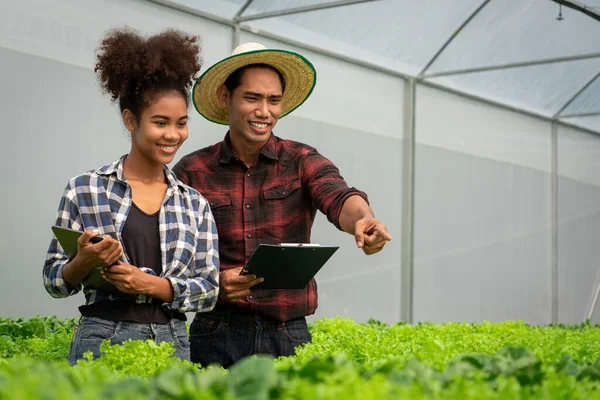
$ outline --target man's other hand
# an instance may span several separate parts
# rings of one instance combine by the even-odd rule
[[[228,302],[234,302],[245,297],[250,295],[250,288],[255,285],[264,281],[264,278],[257,278],[255,274],[245,275],[240,275],[242,268],[241,267],[220,271],[220,282],[219,297]]]

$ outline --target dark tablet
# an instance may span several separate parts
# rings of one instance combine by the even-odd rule
[[[75,230],[54,225],[51,228],[53,232],[60,244],[63,249],[69,258],[75,257],[78,249],[77,239],[84,233],[81,231]],[[98,243],[103,239],[103,235],[98,235],[90,239],[90,242],[94,243]],[[111,236],[117,240],[116,235],[112,234]]]
[[[77,240],[84,232],[58,226],[55,225],[51,228],[58,241],[66,254],[71,259],[77,254],[78,246]],[[82,286],[104,291],[126,297],[136,296],[121,292],[113,285],[104,279],[100,273],[102,268],[98,267],[93,270],[82,281]],[[89,240],[93,243],[98,243],[105,237],[98,235]],[[111,233],[110,236],[117,240],[116,234]]]

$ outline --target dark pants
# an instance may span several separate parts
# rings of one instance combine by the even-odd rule
[[[275,357],[284,356],[290,356],[295,354],[295,347],[305,343],[311,342],[311,337],[304,317],[284,322],[279,322],[261,317],[246,311],[229,309],[225,310],[215,310],[208,313],[197,313],[190,327],[191,361],[206,366],[213,364],[218,364],[227,368],[246,356],[257,354],[268,354]]]

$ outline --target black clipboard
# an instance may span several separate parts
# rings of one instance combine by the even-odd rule
[[[75,230],[54,225],[51,228],[57,239],[67,256],[71,259],[77,254],[78,246],[77,239],[84,233],[81,231]],[[104,291],[124,297],[128,297],[135,298],[135,295],[124,293],[120,291],[113,285],[104,279],[101,274],[102,266],[94,269],[82,280],[82,286]],[[98,243],[103,239],[103,235],[97,235],[89,241],[93,243]],[[116,235],[111,233],[110,236],[117,240]]]
[[[311,244],[284,244],[278,245],[260,244],[251,256],[242,270],[241,275],[253,274],[265,278],[263,282],[252,287],[252,289],[303,289],[330,258],[340,247],[334,246],[323,246]]]

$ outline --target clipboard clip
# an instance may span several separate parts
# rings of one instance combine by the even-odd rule
[[[282,243],[281,242],[280,247],[320,247],[320,244],[310,243]]]

